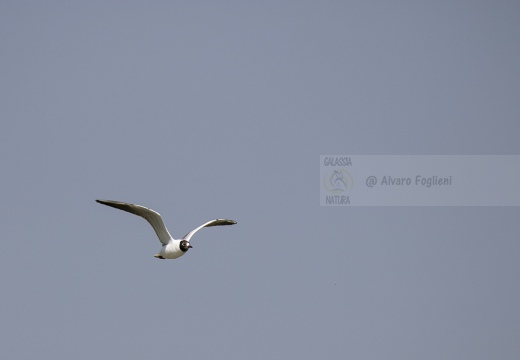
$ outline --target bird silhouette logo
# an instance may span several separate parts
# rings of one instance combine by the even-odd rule
[[[351,189],[353,185],[353,179],[351,174],[345,170],[340,169],[338,170],[333,170],[325,175],[323,179],[323,185],[328,192],[335,194],[340,194]]]

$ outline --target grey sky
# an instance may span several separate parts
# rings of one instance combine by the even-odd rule
[[[8,359],[135,359],[169,357],[184,359],[220,358],[233,359],[516,359],[520,357],[519,211],[518,207],[319,207],[319,154],[519,154],[520,72],[520,3],[512,1],[332,1],[112,2],[4,1],[0,3],[1,230],[0,253],[0,357]],[[220,217],[238,220],[237,226],[203,229],[193,239],[194,249],[176,261],[161,261],[152,257],[161,246],[149,224],[135,216],[94,203],[96,197],[148,205],[162,214],[171,233],[177,237],[208,220]]]

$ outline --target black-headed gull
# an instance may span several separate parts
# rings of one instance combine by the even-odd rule
[[[204,227],[228,225],[236,224],[236,221],[224,219],[217,219],[209,221],[186,234],[183,238],[176,240],[169,233],[162,219],[160,214],[153,210],[143,206],[127,203],[109,200],[96,200],[96,202],[128,212],[142,217],[149,222],[155,231],[160,241],[163,245],[159,253],[155,255],[156,258],[163,259],[175,259],[185,254],[191,246],[190,241],[191,237],[199,230]]]

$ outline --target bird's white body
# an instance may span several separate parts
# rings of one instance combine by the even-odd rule
[[[217,219],[209,221],[189,232],[181,239],[177,240],[173,239],[166,227],[159,213],[143,206],[127,203],[109,200],[96,200],[96,202],[128,212],[132,213],[141,217],[148,221],[156,233],[160,241],[163,245],[159,253],[155,255],[156,258],[165,259],[175,259],[180,257],[186,253],[191,248],[190,241],[191,237],[199,230],[204,227],[227,225],[232,225],[237,223],[233,220],[221,219]]]
[[[161,251],[160,249],[159,253],[155,256],[159,258],[170,259],[175,259],[180,257],[186,253],[186,252],[181,250],[180,245],[181,239],[177,240],[173,240],[171,241],[167,244],[162,246]]]

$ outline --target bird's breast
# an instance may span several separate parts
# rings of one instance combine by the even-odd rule
[[[175,259],[185,254],[180,248],[180,241],[182,240],[175,240],[165,245],[161,250],[161,255],[166,259]]]

